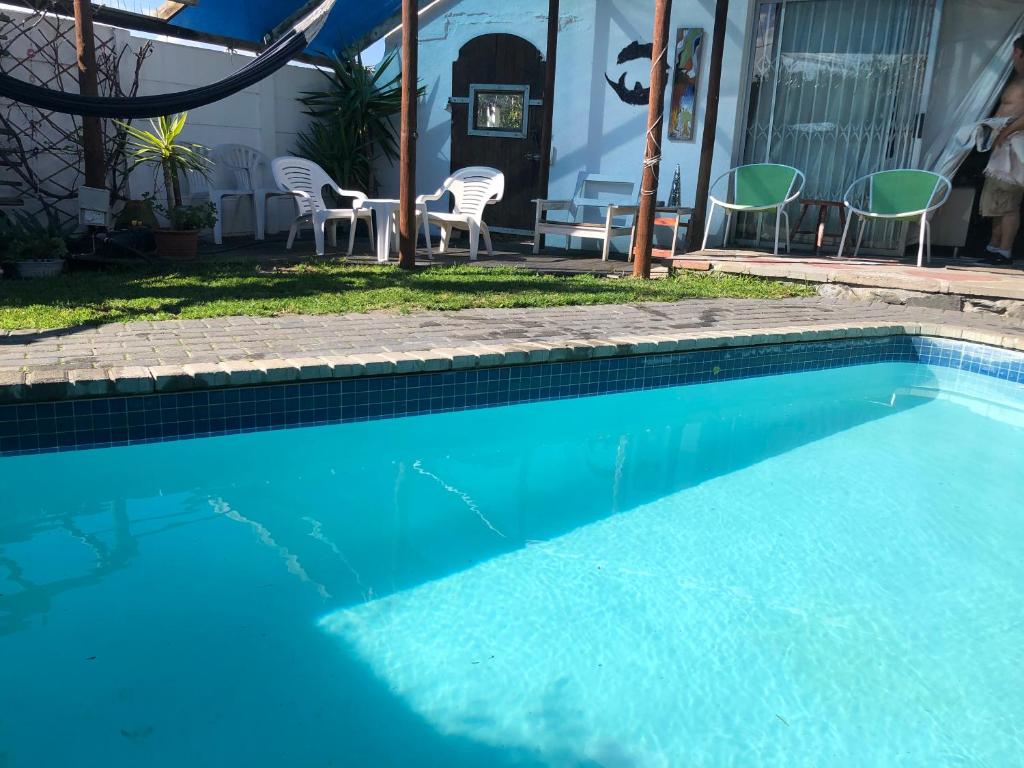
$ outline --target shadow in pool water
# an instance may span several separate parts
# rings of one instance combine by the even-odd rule
[[[199,600],[186,619],[212,632],[193,640],[197,649],[254,658],[237,671],[211,669],[211,677],[239,681],[258,669],[258,679],[214,725],[192,722],[189,738],[195,750],[237,747],[218,759],[258,765],[265,755],[288,756],[294,744],[333,745],[331,756],[349,765],[430,765],[542,765],[539,755],[488,737],[508,731],[485,699],[446,701],[444,685],[430,691],[400,690],[372,662],[401,677],[403,657],[432,667],[432,681],[486,675],[488,656],[451,659],[416,620],[391,636],[376,614],[389,596],[442,582],[509,553],[525,552],[543,542],[857,426],[901,412],[923,401],[893,395],[928,380],[923,369],[894,365],[818,372],[776,380],[753,380],[405,419],[7,460],[0,463],[0,485],[9,491],[0,536],[9,589],[0,589],[0,640],[67,632],[69,627],[44,629],[79,592],[89,615],[125,609],[105,587],[150,606],[145,584],[168,604]],[[520,744],[539,740],[549,745],[543,764],[563,745],[588,740],[571,691],[554,683],[542,696],[539,710],[522,714],[530,730]],[[256,638],[245,636],[241,646],[218,635],[234,613],[246,624],[258,615],[270,632],[280,623],[290,629],[285,655],[259,656]],[[595,764],[629,766],[632,757],[596,736],[589,742]],[[32,575],[57,541],[79,553],[64,559],[59,577]],[[297,700],[269,716],[263,699],[291,691],[308,691],[317,701]],[[171,623],[160,610],[154,620],[188,647],[189,627]],[[441,623],[445,614],[437,601],[406,601],[417,610],[427,604]],[[168,661],[168,668],[191,680],[202,670]],[[505,670],[501,678],[511,685],[529,670]],[[160,764],[134,754],[121,764]],[[269,719],[255,727],[250,719],[253,708]],[[133,641],[140,622],[127,621],[125,630]],[[372,632],[359,632],[363,615],[371,617]],[[580,754],[565,754],[566,764],[583,765]],[[217,764],[210,749],[199,764]],[[154,755],[169,754],[157,738]],[[251,596],[261,586],[271,587],[262,598]],[[187,698],[184,706],[202,707],[199,699]]]
[[[0,481],[8,491],[8,514],[0,523],[0,546],[58,531],[89,544],[73,530],[76,516],[124,508],[124,500],[184,495],[181,508],[168,512],[162,526],[197,525],[221,502],[259,535],[273,539],[338,606],[365,602],[468,567],[486,559],[618,513],[923,402],[916,398],[897,398],[894,393],[929,383],[927,369],[902,365],[877,366],[865,379],[865,368],[848,368],[784,377],[786,388],[762,386],[773,379],[756,379],[439,415],[6,460],[0,466]],[[44,615],[58,593],[95,583],[136,556],[132,520],[113,514],[114,543],[93,543],[94,563],[74,576],[43,584],[24,577],[9,555],[5,565],[20,589],[0,598],[0,632],[17,630],[33,615]],[[36,467],[62,483],[13,482],[2,475],[32,474]],[[160,536],[159,529],[146,529],[145,537]]]

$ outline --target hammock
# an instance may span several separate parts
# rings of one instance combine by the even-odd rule
[[[247,65],[220,82],[181,92],[138,97],[100,97],[61,92],[30,84],[4,74],[0,74],[0,96],[41,109],[68,114],[92,117],[131,119],[154,117],[181,113],[224,99],[264,79],[278,70],[308,47],[323,26],[336,0],[322,0],[312,10],[293,25],[291,29]]]

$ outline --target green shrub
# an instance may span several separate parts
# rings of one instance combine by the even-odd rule
[[[177,206],[165,214],[169,221],[171,230],[200,230],[212,227],[216,224],[216,209],[211,202],[197,204]]]
[[[394,51],[374,68],[366,68],[358,55],[349,57],[335,55],[330,71],[323,73],[326,80],[324,90],[303,93],[299,100],[306,108],[306,113],[315,118],[309,129],[298,136],[296,153],[317,163],[343,188],[361,190],[371,195],[376,194],[375,161],[380,157],[392,163],[399,157],[398,132],[393,118],[401,112],[401,75],[393,73]]]
[[[45,222],[23,211],[17,211],[12,214],[5,213],[0,220],[0,258],[10,261],[23,261],[62,258],[68,256],[67,238],[69,234],[66,227],[61,226],[54,216],[49,216]]]

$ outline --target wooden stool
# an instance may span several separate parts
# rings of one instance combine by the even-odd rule
[[[842,201],[815,199],[801,199],[801,210],[791,234],[794,240],[797,235],[806,234],[815,235],[815,255],[819,254],[825,239],[830,238],[837,242],[841,239],[843,230],[846,224],[846,207]],[[840,222],[840,229],[838,233],[830,233],[826,231],[829,212],[832,208],[838,209]],[[817,224],[815,229],[811,230],[801,229],[801,225],[810,208],[816,206],[818,209]]]
[[[693,209],[688,207],[674,207],[657,205],[655,211],[654,226],[660,226],[672,228],[672,244],[669,258],[674,258],[677,250],[679,230],[689,231],[689,220]],[[634,260],[634,254],[631,248],[628,258],[629,263]]]
[[[672,245],[670,251],[670,259],[675,257],[678,241],[679,230],[689,230],[689,222],[693,209],[689,207],[672,207],[658,205],[655,211],[654,226],[672,227]]]

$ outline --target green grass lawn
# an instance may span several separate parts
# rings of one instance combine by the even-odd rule
[[[449,267],[407,272],[392,266],[348,266],[335,263],[307,264],[265,272],[252,263],[184,266],[173,271],[155,267],[72,273],[48,280],[0,280],[0,329],[56,328],[87,324],[182,318],[194,319],[234,315],[322,314],[382,310],[406,311],[420,309],[451,310],[480,307],[534,307],[678,300],[692,298],[778,298],[811,295],[814,291],[804,286],[735,275],[685,273],[663,280],[611,279],[586,275],[563,277],[536,274],[512,268]]]

